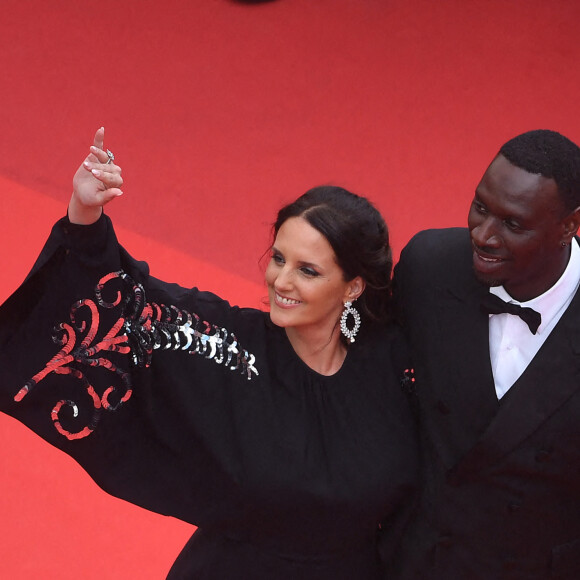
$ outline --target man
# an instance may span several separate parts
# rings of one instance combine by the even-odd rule
[[[580,221],[580,148],[560,134],[544,130],[525,133],[504,144],[478,184],[468,217],[468,228],[423,231],[412,239],[403,252],[395,276],[398,301],[415,358],[416,392],[424,449],[424,492],[399,557],[401,568],[397,578],[429,580],[493,580],[580,579],[580,291],[580,247],[575,237]],[[505,302],[525,307],[522,317]]]

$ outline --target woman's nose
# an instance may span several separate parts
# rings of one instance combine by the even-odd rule
[[[288,268],[284,267],[278,271],[274,284],[275,288],[280,289],[287,289],[292,285],[291,277],[291,273]]]

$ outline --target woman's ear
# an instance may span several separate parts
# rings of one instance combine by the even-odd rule
[[[346,296],[345,301],[353,302],[358,299],[363,292],[365,288],[365,283],[362,277],[358,276],[349,282]]]

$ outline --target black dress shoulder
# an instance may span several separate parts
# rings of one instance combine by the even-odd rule
[[[401,338],[395,327],[370,332],[350,348],[342,368],[333,376],[320,376],[297,358],[283,330],[271,324],[267,313],[232,306],[213,294],[162,282],[150,276],[146,264],[133,259],[118,243],[110,221],[105,215],[92,226],[75,226],[64,217],[56,225],[27,281],[0,307],[0,408],[73,457],[105,491],[140,506],[200,526],[168,574],[171,579],[370,579],[383,577],[376,546],[379,521],[389,521],[384,532],[394,544],[411,501],[416,480],[417,458],[414,422],[400,380],[402,372]]]

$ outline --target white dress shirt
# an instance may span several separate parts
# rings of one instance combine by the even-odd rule
[[[555,285],[538,297],[525,302],[520,302],[512,298],[502,286],[490,288],[490,292],[498,296],[504,301],[532,308],[541,314],[541,323],[535,335],[531,333],[526,323],[518,316],[505,313],[490,315],[489,332],[490,357],[497,396],[500,400],[521,375],[543,344],[571,302],[580,284],[580,247],[575,239],[571,242],[571,256],[565,271]]]

